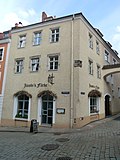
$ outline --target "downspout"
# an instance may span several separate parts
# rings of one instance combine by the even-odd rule
[[[70,86],[71,91],[70,104],[70,128],[74,127],[73,126],[73,123],[74,119],[73,118],[74,112],[73,107],[74,109],[74,100],[73,102],[74,96],[74,86],[73,88],[74,82],[74,76],[73,78],[74,74],[73,71],[74,73],[73,66],[74,52],[74,35],[73,37],[74,31],[74,19],[75,15],[73,14],[71,25],[71,72],[70,77],[71,81]]]

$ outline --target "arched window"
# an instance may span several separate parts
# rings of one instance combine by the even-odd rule
[[[32,96],[28,93],[24,91],[20,91],[15,94],[14,95],[14,103],[13,118],[27,119],[28,121],[30,117],[30,106],[31,98]]]
[[[98,90],[93,90],[88,93],[89,101],[89,110],[90,114],[92,114],[99,113],[99,109],[100,105],[99,106],[101,94]]]

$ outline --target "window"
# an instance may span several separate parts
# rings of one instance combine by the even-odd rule
[[[96,41],[96,53],[99,54],[99,43],[100,42]]]
[[[25,47],[26,39],[26,35],[23,35],[19,37],[19,46],[17,47],[21,48]]]
[[[97,78],[101,78],[101,68],[98,64],[97,67]]]
[[[18,118],[23,118],[28,119],[28,115],[29,103],[29,97],[28,96],[23,94],[24,95],[19,95],[18,98],[17,113],[15,117]]]
[[[105,61],[109,62],[109,54],[105,49]]]
[[[113,64],[117,64],[117,60],[113,58]]]
[[[97,113],[99,112],[99,97],[90,97],[90,114]]]
[[[32,72],[37,72],[39,69],[39,57],[32,57],[31,60],[31,66],[30,67]]]
[[[55,28],[57,29],[51,29],[51,40],[50,38],[51,42],[58,42],[59,40],[59,28]]]
[[[93,48],[93,37],[89,32],[89,46],[92,50]]]
[[[93,75],[93,61],[91,60],[89,60],[89,74]]]
[[[120,99],[120,88],[118,86],[118,96]]]
[[[16,59],[15,62],[15,73],[22,73],[23,65],[23,59]]]
[[[3,59],[4,52],[4,48],[0,48],[0,61],[4,60]]]
[[[58,70],[58,64],[59,66],[58,62],[59,56],[57,55],[53,55],[55,56],[49,56],[49,70]]]
[[[41,42],[41,32],[35,32],[34,34],[34,38],[33,45],[39,45]]]

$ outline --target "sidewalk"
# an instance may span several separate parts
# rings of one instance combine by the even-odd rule
[[[120,113],[112,116],[110,116],[101,120],[95,121],[88,124],[80,128],[71,128],[73,129],[69,128],[65,128],[63,129],[59,128],[43,127],[40,126],[38,129],[38,133],[56,133],[54,134],[66,133],[77,132],[81,130],[88,129],[90,129],[102,123],[104,123],[108,121],[110,121],[119,117],[120,117]],[[15,127],[5,126],[7,127],[0,126],[0,132],[30,132],[30,128],[28,127]]]

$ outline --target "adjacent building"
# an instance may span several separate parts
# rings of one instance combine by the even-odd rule
[[[120,112],[120,87],[119,80],[120,76],[119,71],[119,67],[120,60],[116,51],[112,49],[112,45],[103,39],[103,34],[97,29],[92,26],[82,13],[79,13],[58,18],[52,16],[48,17],[44,11],[42,14],[42,22],[26,26],[16,26],[12,28],[11,33],[12,38],[11,43],[10,54],[8,64],[7,75],[4,100],[3,104],[1,125],[20,126],[29,126],[32,119],[37,119],[40,126],[65,127],[80,127],[92,121],[104,118],[109,115]]]
[[[10,46],[10,31],[6,31],[2,33],[0,33],[0,123],[1,121],[2,113],[2,109],[4,94],[5,85],[7,72],[7,67],[9,54]]]

